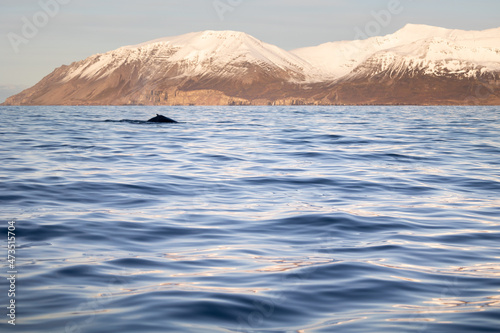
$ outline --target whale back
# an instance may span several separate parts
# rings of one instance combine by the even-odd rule
[[[156,115],[156,116],[148,120],[148,122],[161,123],[176,123],[178,122],[172,119],[159,114]]]

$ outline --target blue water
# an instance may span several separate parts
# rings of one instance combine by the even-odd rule
[[[2,311],[0,332],[500,332],[500,107],[56,107],[2,107],[0,164],[1,244],[6,254],[8,221],[15,220],[17,241],[16,327],[7,324],[8,281],[2,278],[0,285]],[[180,124],[153,124],[140,122],[160,113],[178,120]],[[2,255],[2,277],[7,275],[6,255]]]

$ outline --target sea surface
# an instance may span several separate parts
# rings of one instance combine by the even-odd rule
[[[500,107],[76,107],[0,107],[0,235],[1,239],[0,332],[285,332],[308,333],[339,332],[500,332]],[[7,237],[10,223],[16,227],[15,297],[8,297]],[[176,124],[155,124],[144,122],[159,113],[180,121]],[[16,326],[8,325],[9,299],[16,299]]]

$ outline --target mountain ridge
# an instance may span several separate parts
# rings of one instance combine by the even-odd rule
[[[34,86],[8,98],[3,105],[136,105],[270,105],[317,104],[500,104],[500,28],[477,31],[454,30],[422,25],[409,24],[392,34],[355,41],[340,41],[287,51],[259,40],[243,32],[209,30],[162,38],[139,44],[126,46],[57,68]]]

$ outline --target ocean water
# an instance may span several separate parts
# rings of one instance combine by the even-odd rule
[[[0,279],[1,332],[479,332],[500,332],[500,107],[1,107],[0,221],[2,277],[8,276],[7,235],[10,221],[15,221],[16,249],[16,327],[8,324],[9,280]],[[181,122],[177,124],[154,124],[143,122],[158,112]]]

